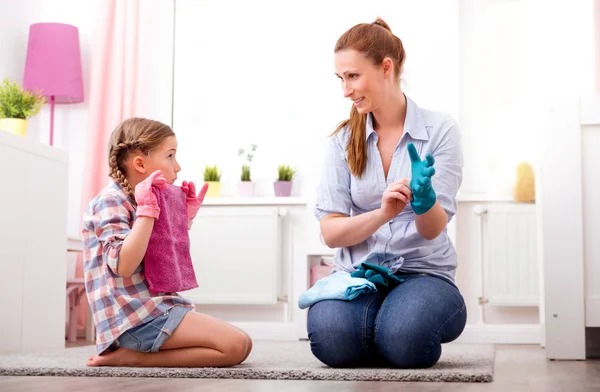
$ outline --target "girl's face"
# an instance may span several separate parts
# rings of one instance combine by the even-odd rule
[[[337,51],[334,56],[335,72],[337,77],[341,80],[344,97],[352,100],[354,105],[360,114],[364,114],[375,111],[379,108],[384,91],[385,85],[385,73],[383,67],[373,65],[372,62],[360,53],[352,49]]]
[[[157,170],[161,170],[166,179],[169,184],[173,184],[177,178],[177,174],[181,169],[181,168],[176,159],[177,145],[177,141],[175,136],[170,136],[163,141],[157,148],[150,152],[149,156],[145,157],[144,161],[145,175],[147,176]]]

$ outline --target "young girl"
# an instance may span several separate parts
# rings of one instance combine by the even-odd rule
[[[213,317],[195,312],[191,302],[175,293],[156,293],[150,291],[145,277],[143,260],[154,224],[160,213],[151,187],[174,183],[181,168],[176,160],[177,140],[171,128],[159,122],[141,118],[132,118],[121,123],[112,133],[109,151],[109,160],[111,183],[92,200],[83,218],[84,268],[87,296],[94,316],[97,354],[88,359],[87,366],[211,367],[236,365],[244,361],[251,351],[252,343],[249,335],[234,326]],[[193,220],[204,198],[206,186],[196,195],[194,184],[183,182],[182,187],[186,193],[188,220]]]

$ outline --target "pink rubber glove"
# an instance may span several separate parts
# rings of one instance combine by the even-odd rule
[[[199,193],[196,196],[196,189],[193,182],[182,181],[182,189],[186,195],[187,211],[188,221],[191,222],[196,216],[199,209],[202,204],[208,189],[208,183],[205,183]]]
[[[139,217],[142,216],[149,217],[157,219],[160,213],[160,209],[158,206],[157,200],[152,190],[152,186],[156,186],[162,189],[166,184],[166,179],[160,170],[154,172],[143,181],[137,184],[135,188],[135,198],[137,205],[136,215]]]

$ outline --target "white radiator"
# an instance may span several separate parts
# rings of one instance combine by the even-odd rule
[[[281,228],[280,221],[282,213],[278,207],[270,206],[218,206],[204,205],[199,211],[198,217],[190,232],[190,246],[193,263],[199,287],[181,294],[197,304],[237,304],[270,305],[277,303],[280,283],[281,246]]]
[[[481,222],[483,289],[483,295],[482,302],[497,306],[539,306],[539,278],[537,256],[537,227],[536,204],[516,204],[504,204],[480,206],[476,211],[481,217]]]

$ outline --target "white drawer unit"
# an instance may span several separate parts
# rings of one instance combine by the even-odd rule
[[[280,207],[272,206],[213,206],[201,208],[190,233],[191,253],[199,287],[187,292],[186,296],[198,304],[276,304],[279,288],[279,277],[281,254]]]
[[[63,349],[65,340],[67,232],[68,176],[68,156],[66,152],[26,138],[0,131],[0,170],[4,174],[0,195],[0,287],[8,296],[7,308],[0,320],[0,353],[23,352],[39,352]]]

